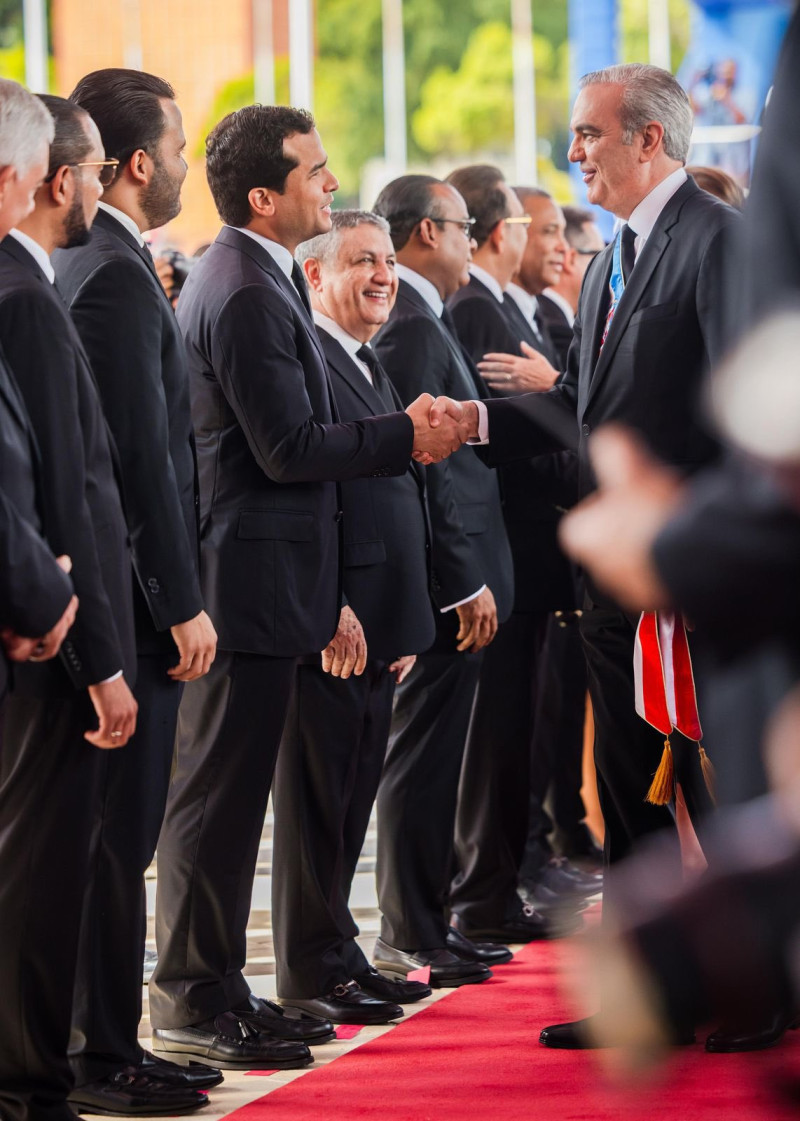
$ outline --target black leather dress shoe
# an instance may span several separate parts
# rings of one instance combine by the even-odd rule
[[[759,1024],[739,1025],[723,1025],[707,1037],[704,1050],[711,1053],[732,1053],[761,1050],[771,1047],[780,1041],[787,1030],[800,1028],[800,1020],[794,1012],[790,1013],[780,1010]]]
[[[454,925],[448,928],[446,945],[449,951],[468,961],[478,961],[490,967],[506,963],[513,958],[512,952],[505,946],[492,943],[473,942],[459,932]]]
[[[309,1046],[317,1046],[336,1038],[334,1028],[330,1020],[304,1013],[289,1017],[280,1005],[268,1000],[250,994],[247,1004],[233,1010],[242,1013],[252,1025],[276,1038],[304,1043]]]
[[[352,980],[347,983],[338,985],[329,993],[321,997],[305,999],[281,998],[284,1005],[293,1008],[298,1008],[316,1015],[322,1015],[334,1023],[368,1025],[384,1024],[401,1018],[404,1014],[403,1010],[398,1004],[382,999],[377,999],[364,992],[356,982]]]
[[[397,1004],[412,1003],[430,996],[432,991],[430,986],[418,981],[414,981],[391,979],[382,975],[373,966],[368,966],[366,970],[354,975],[353,979],[368,995],[378,999],[392,1001]]]
[[[181,1028],[155,1029],[153,1033],[153,1048],[157,1055],[183,1065],[193,1059],[204,1064],[225,1069],[295,1069],[305,1067],[313,1061],[311,1053],[305,1043],[278,1039],[252,1025],[241,1012],[227,1011],[201,1023]]]
[[[79,1113],[86,1113],[121,1116],[155,1116],[189,1114],[208,1104],[208,1095],[197,1091],[167,1084],[141,1072],[138,1067],[129,1066],[105,1078],[74,1088],[68,1096],[69,1104]]]
[[[596,1036],[589,1036],[589,1024],[595,1017],[572,1022],[549,1026],[540,1032],[540,1043],[547,1047],[559,1049],[595,1049],[606,1045],[596,1043]],[[695,1036],[693,1030],[677,1033],[673,1041],[677,1045],[688,1045],[695,1042]]]
[[[224,1079],[221,1070],[203,1064],[190,1061],[187,1066],[181,1066],[144,1050],[142,1059],[137,1068],[141,1072],[169,1085],[202,1091],[210,1089],[222,1083]]]
[[[469,926],[461,916],[453,915],[451,921],[455,928],[469,940],[506,943],[528,943],[532,941],[550,938],[555,934],[550,922],[533,905],[520,903],[519,910],[495,925],[475,927]]]
[[[566,863],[554,857],[540,872],[539,883],[558,896],[567,898],[574,897],[583,898],[588,895],[592,895],[602,891],[603,883],[602,876],[591,875],[584,873],[577,869],[571,870]]]
[[[480,983],[493,976],[487,966],[479,962],[465,960],[446,949],[406,951],[391,947],[379,938],[376,943],[373,958],[374,964],[380,972],[391,977],[403,978],[407,973],[430,965],[430,985],[435,988],[444,987],[458,987],[462,985]]]

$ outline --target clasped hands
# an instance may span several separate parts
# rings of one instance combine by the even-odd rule
[[[443,396],[434,399],[429,393],[423,393],[405,410],[414,423],[414,440],[412,458],[424,466],[441,461],[460,448],[467,440],[478,436],[478,412],[474,402],[458,402]]]
[[[481,376],[487,383],[490,388],[518,393],[525,392],[545,392],[552,388],[560,376],[559,371],[554,368],[543,354],[523,341],[520,345],[522,354],[518,355],[492,352],[485,354],[478,366]]]

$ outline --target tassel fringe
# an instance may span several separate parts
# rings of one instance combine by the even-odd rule
[[[701,744],[698,745],[702,774],[709,794],[715,805],[716,803],[716,775],[714,766]]]
[[[655,805],[668,805],[674,795],[674,768],[673,755],[669,738],[664,740],[664,748],[661,760],[645,799],[646,802]]]

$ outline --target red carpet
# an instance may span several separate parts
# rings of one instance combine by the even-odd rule
[[[574,1017],[558,987],[558,965],[569,960],[569,947],[537,943],[523,949],[510,964],[497,968],[491,982],[459,989],[380,1037],[229,1115],[229,1121],[543,1121],[798,1121],[800,1106],[781,1099],[774,1085],[793,1070],[800,1077],[800,1033],[795,1032],[773,1051],[737,1056],[706,1056],[701,1044],[680,1049],[656,1087],[626,1093],[608,1087],[592,1053],[551,1051],[537,1044],[540,1027]]]

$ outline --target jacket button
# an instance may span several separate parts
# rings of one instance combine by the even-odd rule
[[[160,591],[160,586],[156,578],[152,577],[147,580],[148,587],[151,593],[156,594]]]
[[[590,435],[591,429],[590,425],[584,423],[581,430],[584,437],[588,437]]]
[[[334,516],[334,521],[339,524],[343,518],[343,513],[340,509]]]

